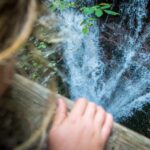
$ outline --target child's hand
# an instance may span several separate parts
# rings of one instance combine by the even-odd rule
[[[51,130],[49,134],[49,149],[52,150],[103,150],[109,136],[111,132],[113,123],[113,119],[111,115],[105,112],[102,107],[97,106],[93,103],[87,101],[83,99],[79,99],[75,104],[75,105],[71,112],[67,112],[66,104],[65,104],[63,100],[59,100],[59,104],[56,116]]]

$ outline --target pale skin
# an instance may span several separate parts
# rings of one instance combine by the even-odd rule
[[[93,103],[81,98],[81,99],[77,100],[74,107],[71,112],[67,112],[67,107],[64,101],[59,99],[57,111],[54,121],[54,122],[49,134],[49,150],[102,150],[104,149],[109,137],[110,136],[113,125],[113,118],[110,114],[105,112],[103,108]]]

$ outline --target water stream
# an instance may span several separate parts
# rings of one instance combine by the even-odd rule
[[[112,47],[103,42],[99,37],[103,36],[103,33],[107,32],[107,26],[111,25],[108,20],[105,24],[102,21],[100,26],[98,26],[96,21],[89,34],[85,36],[82,32],[82,28],[80,23],[86,17],[76,11],[72,10],[66,11],[61,14],[61,34],[64,38],[64,42],[63,46],[64,50],[63,54],[66,67],[66,70],[68,70],[68,74],[67,79],[69,86],[71,98],[75,99],[79,97],[84,97],[98,104],[103,106],[106,110],[113,114],[114,118],[118,121],[123,117],[128,117],[132,115],[134,109],[141,109],[143,105],[150,102],[150,54],[147,48],[143,48],[146,42],[150,36],[150,24],[145,24],[144,20],[147,16],[147,10],[148,0],[130,0],[127,2],[123,2],[120,6],[120,21],[115,24],[114,29],[111,33],[112,39],[115,38],[120,33],[117,39],[117,43]],[[104,46],[108,46],[111,53],[111,58],[107,60],[108,51],[107,53]]]

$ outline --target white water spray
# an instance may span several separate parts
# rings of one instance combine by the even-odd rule
[[[127,27],[126,33],[122,33],[120,40],[119,40],[115,49],[111,49],[111,51],[118,52],[122,55],[118,57],[114,53],[110,62],[104,61],[105,54],[104,56],[105,49],[101,45],[103,44],[99,40],[99,36],[101,36],[99,29],[95,23],[94,27],[87,36],[84,36],[82,32],[82,28],[80,24],[84,17],[84,16],[72,10],[65,12],[61,14],[62,18],[61,25],[61,34],[65,37],[64,42],[64,58],[67,70],[68,70],[68,78],[72,99],[75,99],[79,97],[84,97],[96,103],[104,106],[107,111],[111,112],[116,120],[118,120],[122,117],[127,117],[133,114],[133,109],[141,109],[143,105],[150,102],[150,53],[142,50],[142,47],[145,42],[150,36],[150,24],[144,27],[144,23],[143,19],[147,16],[147,12],[146,8],[149,0],[131,0],[127,3],[123,3],[120,7],[122,19],[117,29]],[[117,32],[119,31],[114,31],[114,36]],[[105,27],[103,29],[105,32]]]

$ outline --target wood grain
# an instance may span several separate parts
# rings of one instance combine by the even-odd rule
[[[43,132],[47,131],[48,126],[49,122],[52,120],[54,113],[55,115],[56,103],[56,99],[61,98],[65,100],[70,110],[73,106],[73,102],[62,96],[61,95],[52,93],[52,92],[38,84],[31,81],[21,76],[17,75],[15,75],[13,82],[11,93],[11,97],[7,102],[21,113],[24,113],[24,115],[26,119],[30,125],[30,129],[31,133],[27,141],[17,149],[27,149],[36,142],[39,141],[39,137],[42,137]],[[145,137],[126,128],[114,122],[113,129],[112,133],[108,141],[107,145],[106,150],[149,150],[150,148],[150,140]],[[48,118],[48,121],[44,127],[43,121],[44,123],[45,118]],[[37,129],[41,131],[37,135]]]

